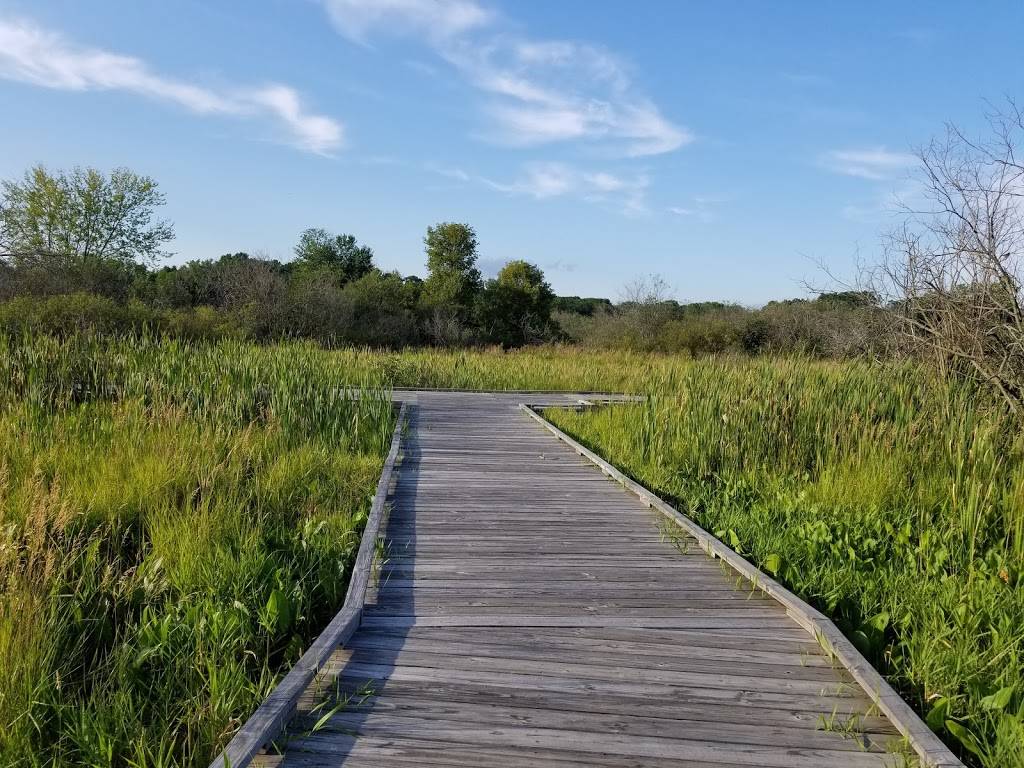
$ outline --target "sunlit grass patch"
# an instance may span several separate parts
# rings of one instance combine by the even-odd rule
[[[0,510],[0,754],[5,765],[57,765],[136,766],[207,763],[339,607],[394,421],[389,393],[339,373],[326,354],[306,347],[263,348],[231,342],[205,346],[146,338],[111,340],[75,336],[0,340]]]

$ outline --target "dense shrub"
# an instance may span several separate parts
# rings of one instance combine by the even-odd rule
[[[58,336],[65,336],[86,331],[115,335],[160,332],[189,339],[213,339],[231,336],[247,336],[247,332],[230,316],[209,307],[178,310],[159,310],[135,300],[122,303],[109,298],[87,293],[74,293],[45,297],[23,296],[0,303],[0,333],[11,335],[22,335],[26,333],[43,333]]]
[[[8,333],[19,334],[31,331],[37,331],[57,335],[66,335],[88,330],[109,333],[132,331],[140,331],[147,327],[157,327],[163,325],[163,314],[135,301],[120,303],[106,297],[85,293],[74,293],[40,298],[24,296],[0,304],[0,329]]]
[[[726,353],[758,354],[767,352],[837,358],[851,357],[884,350],[886,340],[884,310],[868,302],[836,299],[850,294],[824,294],[816,299],[773,302],[758,310],[716,302],[682,304],[668,300],[624,303],[607,308],[598,307],[585,313],[564,311],[555,314],[566,340],[590,347],[687,354],[695,357]],[[575,306],[571,301],[560,306]]]

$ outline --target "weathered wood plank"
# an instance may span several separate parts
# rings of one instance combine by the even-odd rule
[[[585,754],[564,750],[528,748],[510,748],[494,744],[483,747],[393,736],[384,739],[372,735],[354,736],[331,734],[327,737],[311,736],[303,740],[301,749],[296,747],[283,756],[268,756],[261,758],[265,765],[304,768],[339,766],[339,756],[346,767],[377,768],[383,766],[426,766],[430,768],[521,768],[582,768],[592,766],[596,768],[746,768],[734,763],[697,761],[683,757],[669,759],[632,756],[628,760],[618,755]]]
[[[388,680],[377,695],[357,695],[344,709],[382,711],[399,710],[407,706],[432,706],[442,709],[447,705],[460,703],[482,707],[498,706],[562,712],[619,716],[637,716],[661,721],[663,729],[672,730],[674,720],[685,719],[706,722],[723,722],[807,730],[821,730],[821,714],[816,711],[785,706],[757,707],[725,701],[689,701],[677,696],[666,698],[648,695],[642,697],[594,692],[584,698],[551,690],[514,689],[491,686],[482,682],[470,683]],[[863,732],[892,735],[897,732],[883,716],[859,713],[857,722]],[[342,680],[337,688],[342,695],[348,696],[357,693],[352,683]],[[846,707],[841,713],[853,712],[857,699],[842,700]],[[310,697],[308,702],[317,703],[322,699]]]
[[[444,725],[434,722],[394,723],[384,727],[360,726],[360,732],[385,738],[396,736],[432,740],[440,747],[447,742],[477,746],[493,744],[514,748],[558,749],[586,754],[615,755],[623,759],[642,757],[677,759],[682,753],[694,760],[771,768],[816,768],[839,765],[855,768],[875,768],[884,764],[885,754],[856,751],[722,743],[724,742],[634,736],[618,734],[584,734],[573,731],[522,726],[512,727],[474,727],[470,725]],[[301,750],[306,746],[308,740],[300,738],[288,745]],[[843,739],[836,739],[835,744],[844,744]]]
[[[379,667],[382,656],[392,659],[389,666],[441,670],[450,673],[455,671],[539,676],[608,682],[625,682],[642,685],[715,689],[740,693],[752,690],[761,692],[806,695],[823,695],[839,697],[860,696],[859,690],[837,674],[828,679],[800,679],[775,673],[770,669],[765,669],[757,676],[714,671],[699,671],[662,668],[622,667],[581,663],[570,657],[556,661],[547,661],[536,658],[524,658],[419,652],[408,650],[383,655],[378,649],[358,648],[340,665],[345,669]],[[333,663],[327,662],[324,669],[332,671]]]
[[[512,660],[537,660],[555,662],[569,657],[576,663],[598,666],[610,666],[616,669],[665,670],[715,672],[727,669],[732,675],[763,676],[832,682],[836,681],[836,670],[818,657],[809,654],[803,655],[763,654],[757,655],[721,651],[698,653],[672,653],[664,647],[658,653],[644,652],[637,644],[610,647],[606,644],[560,643],[549,641],[543,644],[475,643],[433,639],[421,640],[359,632],[345,646],[351,650],[393,652],[399,660],[404,653],[490,657]]]
[[[323,724],[321,730],[391,733],[417,735],[410,729],[431,728],[436,736],[442,735],[443,729],[474,730],[482,726],[492,730],[527,728],[564,733],[570,731],[579,737],[594,741],[599,749],[605,735],[664,739],[668,741],[700,741],[724,744],[778,746],[800,749],[885,752],[885,745],[894,734],[859,734],[845,740],[837,740],[827,732],[762,724],[714,722],[680,717],[671,721],[672,729],[662,720],[633,715],[605,715],[553,709],[529,709],[496,705],[425,702],[409,702],[391,709],[370,703],[341,711]],[[301,721],[311,727],[317,723],[316,714]],[[678,745],[680,752],[686,746]]]
[[[650,628],[634,628],[622,629],[604,626],[595,627],[537,628],[489,628],[485,639],[474,634],[473,642],[527,642],[541,644],[552,642],[581,643],[599,643],[672,649],[681,652],[693,648],[734,649],[742,651],[792,653],[818,656],[825,664],[832,664],[822,653],[820,647],[801,630],[793,629],[784,631],[728,630],[701,629],[697,630],[662,630]],[[413,628],[361,630],[372,636],[390,636],[413,639],[437,639],[454,641],[467,638],[462,628]],[[762,643],[755,650],[751,645],[763,635],[773,640],[770,644]]]

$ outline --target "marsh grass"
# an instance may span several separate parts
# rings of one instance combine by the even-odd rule
[[[944,739],[973,763],[991,768],[1021,767],[1024,744],[1024,431],[1000,406],[972,388],[937,381],[912,368],[849,363],[719,360],[659,365],[650,369],[645,389],[651,396],[644,404],[583,411],[550,410],[545,416],[659,494],[830,616]]]
[[[945,740],[973,763],[990,768],[1020,768],[1024,751],[1024,439],[1020,426],[982,392],[937,381],[910,367],[793,360],[711,360],[554,348],[513,351],[324,351],[303,342],[261,347],[232,342],[204,345],[141,338],[113,341],[73,335],[64,339],[0,340],[0,761],[16,765],[154,766],[208,761],[339,605],[393,423],[385,389],[392,386],[617,391],[650,394],[645,404],[547,413],[548,418],[655,491],[830,616]]]
[[[144,337],[118,340],[73,335],[64,339],[35,337],[0,339],[0,764],[9,765],[161,766],[206,764],[340,605],[393,424],[389,393],[371,386],[355,394],[322,352],[306,346],[263,348],[231,342],[199,346]]]
[[[380,386],[498,390],[525,389],[580,391],[641,391],[649,366],[664,366],[669,357],[625,352],[589,352],[573,347],[546,346],[506,351],[499,349],[468,350],[412,349],[391,353],[352,348],[335,350],[332,364],[353,372],[358,371],[363,380],[376,382]]]

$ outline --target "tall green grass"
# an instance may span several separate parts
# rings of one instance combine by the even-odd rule
[[[1024,766],[1024,429],[981,392],[940,382],[912,368],[801,361],[716,361],[671,363],[650,366],[644,390],[652,395],[642,406],[619,406],[579,413],[551,410],[547,417],[671,501],[692,518],[829,615],[947,741],[973,763],[991,768]]]
[[[496,390],[527,389],[585,391],[637,391],[642,389],[649,369],[675,365],[671,358],[651,354],[624,352],[589,352],[573,347],[546,346],[507,351],[496,348],[476,350],[411,349],[396,353],[378,352],[362,349],[340,349],[331,354],[335,366],[383,386]]]
[[[156,766],[206,765],[340,605],[393,424],[389,393],[376,387],[349,389],[361,383],[320,350],[302,344],[263,348],[229,341],[208,346],[143,338],[113,340],[73,334],[62,340],[44,337],[0,338],[0,765]]]
[[[0,764],[144,766],[204,763],[222,745],[341,602],[360,527],[393,426],[386,387],[609,390],[650,394],[646,403],[576,413],[554,410],[547,416],[649,486],[831,616],[940,734],[972,763],[990,768],[1021,767],[1024,750],[1024,443],[1021,427],[982,392],[936,380],[912,367],[788,360],[708,360],[550,348],[521,351],[326,351],[301,343],[260,347],[231,342],[205,345],[143,339],[113,341],[73,335],[65,339],[0,340]]]

